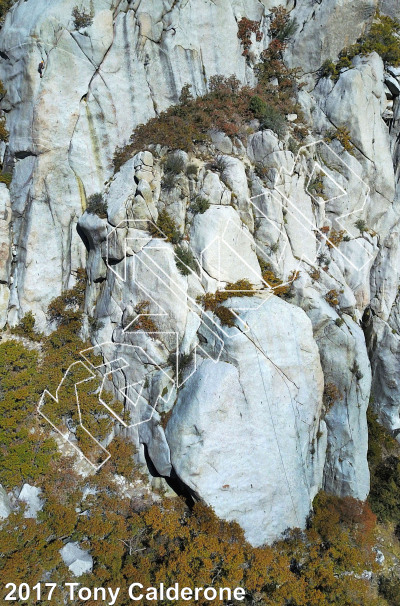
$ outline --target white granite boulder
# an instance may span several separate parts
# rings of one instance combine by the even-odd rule
[[[61,556],[65,565],[67,566],[74,576],[78,577],[83,574],[92,572],[93,568],[93,558],[89,553],[81,548],[77,542],[69,542],[60,551]]]

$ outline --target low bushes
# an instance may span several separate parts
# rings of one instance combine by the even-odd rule
[[[184,172],[186,165],[184,159],[179,154],[175,153],[170,153],[165,160],[164,165],[164,174],[161,185],[163,189],[169,190],[174,188],[176,183],[176,177],[180,174]]]
[[[195,259],[191,250],[180,245],[175,247],[175,256],[176,265],[181,274],[187,276],[192,272],[189,270],[196,271],[197,265]]]
[[[291,18],[289,12],[282,6],[271,8],[271,12],[273,16],[270,26],[270,32],[272,37],[280,42],[284,43],[290,38],[294,35],[297,29],[297,24],[296,20]]]
[[[258,258],[259,263],[261,268],[262,278],[269,288],[273,290],[274,295],[283,298],[287,298],[291,296],[291,293],[293,282],[298,279],[299,275],[299,271],[293,271],[289,277],[287,283],[285,283],[279,278],[275,274],[272,270],[271,265],[260,258]],[[276,253],[277,247],[277,242],[271,246],[271,251]]]
[[[78,30],[83,29],[92,25],[93,21],[93,17],[90,13],[86,12],[84,8],[80,9],[78,6],[75,6],[72,12],[72,16],[74,20],[74,27]]]
[[[210,205],[209,201],[205,198],[200,196],[198,196],[193,202],[190,206],[190,210],[195,214],[202,214],[208,210],[210,206]]]
[[[335,289],[331,289],[326,293],[325,298],[328,304],[332,307],[337,307],[339,304],[339,294],[337,290]]]
[[[397,575],[393,571],[388,577],[382,575],[379,579],[379,592],[388,602],[392,606],[398,606],[400,603],[400,581]]]
[[[0,0],[0,23],[2,23],[7,13],[10,9],[16,2],[18,0]]]
[[[257,41],[261,41],[263,37],[263,34],[260,30],[260,23],[243,17],[238,24],[238,37],[240,40],[243,47],[243,56],[248,56],[252,43],[251,38],[251,34],[255,33]]]
[[[11,333],[18,336],[25,337],[33,341],[39,341],[43,338],[43,334],[35,331],[35,318],[32,311],[27,312],[20,321],[18,325],[11,329]]]
[[[346,127],[339,127],[339,128],[331,130],[327,133],[325,137],[325,141],[329,143],[335,140],[339,141],[339,142],[346,151],[352,155],[354,155],[354,147],[351,141],[351,137],[350,132]]]
[[[193,98],[188,84],[183,87],[178,104],[169,108],[145,124],[139,125],[132,134],[129,144],[116,150],[114,157],[114,166],[116,171],[135,153],[151,145],[159,145],[172,149],[180,149],[188,152],[193,151],[196,145],[210,141],[209,130],[223,131],[227,136],[241,136],[245,134],[249,123],[255,117],[259,118],[262,128],[269,128],[282,138],[286,131],[285,114],[296,113],[300,120],[302,116],[300,108],[296,102],[297,86],[295,81],[299,71],[287,69],[283,61],[283,52],[286,47],[286,40],[294,33],[295,25],[285,9],[274,9],[271,24],[271,31],[274,37],[268,48],[261,54],[261,60],[255,68],[259,83],[254,87],[242,86],[235,76],[226,77],[218,75],[211,77],[208,84],[208,92],[201,97]],[[257,36],[258,23],[242,19],[239,23],[239,35],[244,47],[244,54],[248,54],[251,42],[250,36],[254,30]],[[304,129],[293,128],[293,135],[297,138],[305,138]]]
[[[65,291],[59,296],[52,300],[48,308],[48,317],[51,322],[55,322],[59,326],[68,326],[70,330],[79,333],[81,326],[83,315],[83,310],[86,287],[86,270],[81,268],[76,271],[76,283],[74,287]]]
[[[279,137],[283,137],[285,135],[287,127],[285,117],[280,111],[267,103],[263,99],[256,94],[250,101],[250,108],[256,118],[260,120],[261,128],[273,130]]]
[[[5,173],[0,174],[0,183],[4,183],[7,185],[8,189],[10,185],[13,177],[12,173],[7,172]]]
[[[369,409],[367,415],[369,435],[368,454],[371,476],[371,490],[368,499],[372,509],[377,516],[379,521],[384,522],[392,522],[396,525],[400,525],[400,445],[378,421],[377,417],[373,411]]]
[[[212,311],[220,320],[223,325],[230,326],[234,326],[236,317],[228,308],[221,305],[231,297],[243,297],[255,295],[253,286],[248,280],[243,279],[233,283],[228,283],[224,291],[217,291],[214,293],[207,293],[197,299],[197,302],[203,304],[206,311]]]
[[[176,154],[169,154],[164,164],[164,171],[171,174],[176,175],[182,173],[185,169],[185,161],[180,155]]]
[[[155,333],[158,331],[157,327],[151,316],[149,311],[150,303],[147,299],[137,304],[135,308],[135,315],[127,318],[125,323],[126,327],[132,322],[136,319],[136,321],[128,329],[135,331],[142,331],[150,334]]]
[[[188,87],[184,87],[179,104],[171,107],[145,124],[137,127],[131,137],[130,143],[124,148],[117,149],[114,158],[114,165],[116,170],[138,150],[144,149],[150,144],[157,144],[173,149],[181,149],[187,152],[192,151],[197,143],[203,143],[210,140],[208,133],[212,129],[222,131],[229,136],[239,135],[255,114],[251,107],[253,97],[258,97],[262,100],[266,120],[273,111],[267,107],[274,107],[276,113],[280,110],[284,122],[284,108],[277,108],[278,95],[274,95],[262,87],[241,87],[240,82],[233,76],[226,78],[222,76],[213,76],[209,83],[209,92],[203,96],[195,99],[187,93]]]
[[[3,115],[0,119],[0,141],[7,142],[8,142],[9,138],[9,133],[6,126],[6,119]]]
[[[151,234],[155,237],[166,237],[167,241],[175,244],[179,243],[182,238],[181,234],[174,220],[164,208],[159,214],[158,219],[156,223],[157,229],[150,225],[150,230]]]
[[[400,30],[400,23],[396,20],[378,13],[368,33],[360,42],[360,46],[359,50],[360,54],[368,54],[375,51],[380,55],[385,63],[395,66],[400,66],[400,40],[399,36]]]
[[[329,239],[327,240],[327,244],[328,248],[332,249],[334,247],[338,247],[341,242],[345,240],[346,236],[346,231],[344,230],[339,230],[339,231],[332,229],[329,235]]]
[[[367,231],[368,231],[368,227],[365,220],[361,219],[358,219],[354,224],[360,232],[362,234]]]
[[[90,196],[87,200],[87,209],[86,207],[87,212],[91,214],[95,214],[101,218],[107,218],[107,205],[104,201],[103,197],[101,193],[95,193]]]

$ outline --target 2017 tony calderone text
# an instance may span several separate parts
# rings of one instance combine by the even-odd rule
[[[57,589],[61,590],[67,600],[73,603],[78,599],[82,601],[94,600],[109,606],[114,606],[121,595],[121,588],[101,587],[90,588],[71,582],[59,587],[54,583],[38,583],[31,588],[26,582],[18,585],[14,583],[7,583],[5,587],[8,591],[5,601],[17,601],[22,603],[35,597],[40,601],[51,602],[55,598]],[[135,602],[139,602],[144,599],[155,602],[164,600],[175,601],[181,600],[188,601],[196,601],[200,599],[210,601],[218,600],[222,602],[232,600],[242,601],[245,596],[245,590],[240,587],[234,588],[194,587],[180,587],[178,583],[167,587],[162,583],[155,587],[144,587],[140,582],[133,582],[127,590],[129,599]]]

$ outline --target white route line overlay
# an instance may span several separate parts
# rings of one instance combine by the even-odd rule
[[[278,174],[275,185],[275,191],[280,195],[277,196],[272,193],[272,198],[283,206],[282,199],[287,203],[286,211],[290,213],[296,221],[302,225],[312,237],[316,238],[315,234],[318,233],[321,244],[329,242],[332,247],[356,270],[361,270],[372,257],[370,253],[363,248],[369,257],[366,263],[360,267],[356,267],[349,258],[341,252],[337,246],[330,242],[329,237],[307,218],[296,206],[289,197],[286,196],[276,183],[281,176],[285,175],[292,176],[296,165],[301,155],[302,151],[321,144],[325,146],[352,174],[356,178],[366,187],[363,204],[360,208],[348,213],[342,215],[336,219],[337,223],[344,228],[345,232],[350,235],[348,231],[341,221],[349,216],[354,215],[362,211],[365,206],[370,190],[369,186],[350,167],[322,140],[301,147],[293,163],[291,172],[282,167]],[[44,396],[49,395],[54,400],[58,401],[58,393],[65,378],[75,364],[84,364],[81,362],[76,362],[71,365],[67,371],[56,391],[56,397],[52,396],[46,389],[43,394],[38,407],[40,413],[52,427],[78,451],[83,458],[93,466],[97,471],[111,456],[108,450],[104,448],[96,438],[84,427],[79,403],[79,398],[77,389],[77,385],[91,379],[96,375],[85,365],[86,370],[91,373],[90,377],[76,384],[75,388],[80,424],[84,430],[107,455],[107,458],[99,465],[93,464],[69,438],[58,429],[40,409],[43,405]],[[123,275],[120,275],[109,262],[109,247],[110,239],[123,224],[134,224],[141,223],[152,224],[161,234],[163,240],[167,240],[165,236],[153,222],[149,220],[126,220],[115,226],[107,236],[107,266],[122,282],[126,282],[127,244],[133,238],[125,238],[124,242]],[[222,238],[218,237],[213,240],[201,253],[200,258],[200,262],[196,260],[200,272],[203,272],[201,261],[207,248],[215,244],[219,246],[222,244],[227,247],[230,253],[237,256],[240,261],[251,271],[252,271],[245,259],[234,249],[230,245],[225,239],[225,235],[228,231],[228,228],[237,227],[229,221],[223,233]],[[129,403],[136,406],[141,396],[143,385],[143,381],[127,385],[127,386],[118,390]],[[341,194],[325,201],[325,205],[334,200],[348,195],[342,186],[330,176],[319,162],[314,161],[314,165],[310,175],[306,191],[314,201],[315,197],[307,190],[310,184],[314,173],[318,170],[331,180],[341,193]],[[216,334],[207,324],[207,329],[211,331],[219,342],[221,347],[217,357],[213,361],[217,363],[224,348],[224,342],[219,335],[222,331],[224,338],[232,338],[233,335],[228,334],[221,325],[214,320],[211,314],[206,314],[208,320],[217,330]],[[207,358],[212,359],[208,353],[204,351],[200,344],[195,347],[194,358],[195,361],[194,368],[190,375],[179,385],[179,361],[178,346],[176,350],[176,382],[160,367],[155,363],[155,367],[162,371],[168,378],[173,383],[180,387],[197,369],[197,346],[209,357]],[[128,334],[133,334],[127,331],[141,315],[154,316],[165,316],[168,312],[156,301],[151,296],[140,283],[133,278],[134,283],[155,303],[160,307],[162,313],[156,314],[140,314],[123,329],[123,333]],[[128,426],[104,401],[100,396],[99,400],[110,413],[125,427],[130,427],[150,421],[153,416],[155,408],[149,405],[151,409],[151,415],[146,419]],[[148,264],[141,260],[144,266],[163,282],[164,286],[170,287],[162,279],[160,275],[165,274],[162,268],[152,259],[144,252],[145,257],[159,270],[158,276]],[[127,396],[127,389],[137,385],[141,385],[141,389],[135,403]],[[190,308],[186,301],[189,300],[192,306],[199,311],[203,315],[204,311],[198,303],[192,298],[188,297],[187,293],[181,293],[185,295],[185,304],[189,310]],[[264,193],[250,198],[250,202],[255,209],[260,213],[262,217],[269,221],[269,219],[254,201],[264,195]],[[303,259],[314,265],[319,254],[316,254],[315,258],[310,260],[304,254],[299,261],[299,267]],[[242,322],[239,316],[235,311],[235,308],[229,308],[238,320],[242,323],[245,330],[248,330],[248,326]],[[274,292],[265,281],[261,278],[264,288],[267,287],[270,297]],[[174,294],[179,298],[178,293],[181,289],[177,283],[173,281],[173,286],[177,289]],[[282,226],[278,232],[288,240],[287,235]],[[104,376],[102,381],[101,394],[104,384],[105,378],[114,371],[110,371]],[[266,296],[256,309],[258,309],[270,298]],[[241,228],[241,234],[251,239],[250,234],[247,234],[245,230]],[[165,332],[158,332],[152,334],[171,334],[170,330]],[[139,349],[146,355],[148,355],[142,347],[134,346]],[[164,399],[160,394],[157,398],[155,406],[160,399]],[[87,349],[79,353],[88,361],[84,354]],[[186,266],[190,273],[195,273],[192,269]],[[256,243],[256,249],[264,253]],[[106,366],[116,361],[115,360],[105,364]],[[238,291],[232,291],[233,296]],[[252,293],[261,292],[252,290]],[[138,334],[143,331],[134,331]],[[255,309],[247,307],[242,309]],[[125,367],[129,365],[125,361]],[[174,252],[175,259],[178,257]],[[158,238],[151,238],[152,241]],[[262,290],[265,296],[266,291]],[[287,282],[282,285],[290,284]],[[360,245],[357,240],[357,245],[362,246]],[[221,251],[219,247],[219,256]],[[299,220],[298,215],[302,218]],[[102,347],[103,344],[97,347]]]
[[[69,443],[79,454],[83,458],[97,471],[108,461],[111,455],[108,451],[83,424],[82,415],[77,386],[95,378],[100,378],[102,379],[99,391],[99,401],[112,415],[118,422],[128,429],[150,421],[154,414],[157,404],[161,399],[165,404],[169,401],[172,391],[170,391],[167,398],[159,394],[153,407],[146,401],[147,406],[152,410],[147,418],[137,422],[129,424],[124,421],[104,400],[101,396],[103,392],[105,382],[110,375],[130,366],[123,357],[119,357],[96,366],[92,365],[86,354],[98,350],[104,350],[107,345],[115,346],[115,343],[110,342],[106,342],[84,350],[79,352],[91,369],[83,361],[77,361],[71,364],[64,375],[56,390],[56,394],[54,397],[46,388],[41,397],[37,409],[41,415],[65,441]],[[64,434],[49,418],[42,409],[45,405],[45,398],[49,397],[55,402],[59,403],[59,392],[62,388],[65,380],[74,366],[81,366],[89,373],[88,377],[74,384],[74,388],[79,420],[79,425],[101,449],[103,453],[107,454],[106,458],[100,465],[96,465],[86,457],[78,446],[69,437],[70,431]],[[144,380],[121,387],[118,391],[129,404],[136,407],[142,395]],[[136,345],[132,345],[132,349],[139,349],[154,365],[159,370],[161,370],[171,383],[175,385],[175,381],[156,363],[142,347]],[[127,394],[128,389],[140,384],[140,390],[135,403]],[[92,370],[100,371],[100,368],[109,368],[101,378]],[[178,338],[177,332],[158,332],[157,334],[170,334],[174,335]],[[111,367],[118,362],[124,363],[114,368]],[[135,334],[148,334],[143,331],[136,331]],[[131,344],[123,344],[127,347]]]

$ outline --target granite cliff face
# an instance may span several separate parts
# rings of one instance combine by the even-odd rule
[[[129,1],[94,0],[86,3],[93,16],[91,26],[76,30],[72,16],[75,0],[19,0],[7,16],[0,34],[0,78],[8,92],[1,102],[10,135],[1,150],[4,168],[14,166],[10,192],[4,184],[0,190],[0,325],[14,325],[31,309],[41,330],[49,330],[45,312],[50,301],[74,283],[74,270],[87,266],[87,332],[107,361],[122,356],[129,364],[114,376],[114,388],[124,391],[133,416],[129,433],[155,474],[183,482],[193,496],[211,504],[220,517],[239,521],[253,545],[273,540],[288,526],[303,526],[318,489],[365,499],[369,490],[366,411],[370,400],[382,423],[396,435],[400,431],[398,370],[400,365],[398,152],[400,72],[387,67],[376,53],[360,56],[334,80],[317,74],[324,60],[335,57],[365,31],[377,8],[373,0],[288,2],[287,6],[299,26],[284,55],[287,65],[304,71],[299,101],[311,133],[297,150],[268,130],[252,130],[239,140],[214,131],[211,145],[191,155],[174,151],[180,167],[173,183],[165,187],[167,150],[159,147],[137,153],[115,173],[112,160],[116,148],[126,144],[134,128],[178,101],[182,87],[189,82],[195,95],[205,94],[211,75],[235,75],[243,84],[254,85],[256,60],[269,43],[270,9],[281,3],[265,0]],[[230,298],[223,304],[236,314],[235,326],[226,326],[200,303],[202,297],[241,280],[249,281],[257,294]],[[145,229],[146,221],[155,225],[166,209],[183,238],[181,246],[192,250],[194,265],[182,274],[176,263],[176,247]],[[244,17],[258,22],[262,36],[252,40],[252,56],[246,59],[238,34],[238,22]],[[264,264],[291,292],[287,300],[277,297],[265,281]],[[86,211],[87,197],[101,192],[108,208],[106,219]],[[153,317],[158,334],[134,330],[132,322],[142,314]],[[351,133],[351,148],[329,132]],[[206,200],[204,212],[193,211],[194,200]],[[46,61],[42,79],[36,70],[40,60]],[[382,3],[381,9],[393,15],[391,2]],[[210,166],[209,154],[218,158],[218,167]]]

